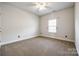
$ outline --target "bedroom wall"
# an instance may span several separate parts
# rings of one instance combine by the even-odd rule
[[[79,56],[79,3],[75,3],[75,42],[78,54]]]
[[[26,39],[37,36],[38,34],[39,36],[39,17],[34,14],[31,13],[20,9],[18,8],[16,8],[12,6],[7,5],[3,5],[2,10],[2,23],[1,21],[2,25],[1,23],[2,27],[2,44],[11,43],[12,42],[19,41],[25,39]]]
[[[2,25],[1,23],[2,29],[2,41],[1,39],[3,45],[4,44],[13,42],[18,41],[25,39],[27,39],[33,37],[38,36],[40,32],[40,35],[45,36],[52,37],[52,38],[56,37],[54,38],[59,38],[65,40],[74,41],[74,18],[73,20],[74,14],[73,15],[74,11],[73,13],[74,9],[75,8],[68,8],[57,12],[53,13],[40,17],[39,17],[36,15],[26,11],[22,10],[18,8],[12,7],[14,6],[4,5],[2,8],[2,19],[1,21]],[[57,22],[58,26],[57,32],[56,34],[50,33],[48,33],[46,29],[47,29],[47,23],[48,19],[51,19],[56,17],[58,20],[57,19],[58,24]],[[67,39],[63,39],[65,35],[68,35],[68,38]],[[20,37],[17,36],[19,35]],[[40,24],[40,28],[39,26]]]
[[[45,36],[53,38],[55,38],[63,40],[72,41],[72,43],[75,39],[74,38],[74,9],[72,6],[71,8],[67,8],[56,12],[53,12],[51,13],[40,17],[40,24],[41,22],[40,27],[41,27],[40,34],[41,36]],[[49,33],[48,30],[48,20],[56,18],[57,20],[57,32],[55,33]],[[66,35],[69,37],[65,38],[65,36]]]

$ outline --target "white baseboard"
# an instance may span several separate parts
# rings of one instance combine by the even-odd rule
[[[60,40],[71,42],[75,42],[76,41],[72,40],[60,37],[55,37],[42,34],[39,35],[45,37],[54,38]]]
[[[22,39],[10,41],[8,42],[4,42],[0,43],[0,46],[4,45],[9,44],[20,41],[25,40],[32,38],[39,36],[40,35],[32,35],[34,36],[30,36]]]
[[[54,38],[61,40],[72,42],[74,42],[76,41],[67,39],[58,37],[53,37],[46,35],[43,34],[39,35],[34,35],[21,39],[12,41],[6,42],[4,42],[0,43],[0,46],[12,43],[20,41],[25,40],[32,38],[39,36],[47,37]]]

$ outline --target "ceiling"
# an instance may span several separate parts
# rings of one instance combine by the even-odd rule
[[[75,4],[72,2],[47,2],[48,5],[46,9],[44,10],[38,11],[35,7],[35,2],[4,2],[3,4],[11,5],[19,8],[33,13],[40,16],[53,12],[61,10],[67,8],[71,7]]]

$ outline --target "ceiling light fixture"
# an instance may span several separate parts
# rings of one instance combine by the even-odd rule
[[[45,2],[38,2],[34,4],[36,4],[35,8],[36,7],[39,11],[41,10],[45,10],[47,5]]]

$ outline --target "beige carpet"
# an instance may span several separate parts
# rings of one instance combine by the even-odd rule
[[[37,37],[35,38],[30,39],[26,40],[25,40],[18,42],[10,44],[3,46],[2,45],[1,51],[3,56],[72,56],[77,55],[77,54],[74,43],[62,41],[60,40],[48,38],[42,37]]]

